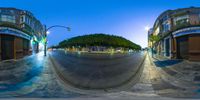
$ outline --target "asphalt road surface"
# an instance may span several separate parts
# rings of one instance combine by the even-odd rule
[[[101,89],[112,88],[120,86],[126,83],[132,78],[136,75],[137,71],[140,69],[141,65],[143,62],[145,57],[145,53],[143,52],[137,52],[130,54],[102,54],[82,53],[70,53],[63,50],[55,50],[51,52],[50,53],[51,57],[56,64],[56,69],[58,69],[58,71],[67,82],[68,83],[78,88],[85,89]]]

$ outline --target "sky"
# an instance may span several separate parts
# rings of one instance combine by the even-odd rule
[[[50,34],[48,36],[48,44],[49,46],[58,44],[60,41],[76,36],[85,35],[83,34],[103,33],[121,36],[126,38],[137,44],[141,45],[143,47],[147,47],[147,32],[144,27],[152,27],[157,17],[163,12],[170,9],[184,8],[193,6],[196,7],[200,7],[200,0],[0,0],[0,7],[12,7],[20,9],[27,10],[33,13],[36,18],[42,22],[40,23],[47,25],[47,27],[54,25],[62,25],[72,27],[70,32],[63,28],[54,28],[50,30]]]

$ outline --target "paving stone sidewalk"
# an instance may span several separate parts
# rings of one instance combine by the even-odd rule
[[[162,69],[165,73],[174,77],[177,79],[184,81],[196,83],[200,83],[200,62],[193,62],[185,60],[172,59],[172,60],[159,57],[155,57],[157,58],[153,58],[153,61],[156,66],[158,69]]]
[[[158,56],[154,57],[150,60],[152,60],[152,63],[160,73],[163,78],[163,79],[168,80],[172,84],[176,86],[183,87],[189,91],[191,91],[195,93],[196,95],[193,97],[200,97],[200,62],[192,62],[187,60],[173,59],[169,59]]]
[[[191,88],[189,89],[188,89],[183,86],[178,86],[183,83],[176,84],[176,85],[171,82],[171,80],[166,80],[167,76],[163,76],[161,72],[156,67],[153,63],[150,56],[148,55],[144,64],[144,68],[140,81],[132,88],[132,92],[137,93],[140,95],[149,95],[159,97],[164,97],[181,98],[193,98],[197,95],[196,94]]]
[[[163,70],[168,74],[172,76],[177,78],[178,79],[190,82],[199,83],[200,83],[200,62],[193,62],[185,60],[174,60],[166,59],[159,57],[153,59],[154,62],[157,67],[162,69]]]
[[[14,60],[4,61],[0,63],[0,98],[11,98],[15,97],[24,98],[57,98],[55,97],[63,98],[67,98],[80,97],[80,94],[72,92],[69,91],[64,89],[60,84],[53,71],[52,66],[53,66],[48,57],[47,55],[45,58],[42,52],[35,55],[25,57],[25,58],[17,60]]]

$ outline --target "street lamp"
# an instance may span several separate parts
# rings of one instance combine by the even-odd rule
[[[60,25],[55,25],[51,26],[48,28],[47,29],[46,25],[44,25],[45,30],[44,31],[45,40],[44,45],[44,56],[46,56],[47,48],[47,34],[49,34],[49,30],[56,27],[64,28],[68,30],[69,31],[71,31],[71,28],[69,27],[64,26]]]
[[[50,31],[49,31],[46,32],[48,36],[50,33]]]

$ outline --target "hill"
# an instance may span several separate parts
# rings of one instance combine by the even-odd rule
[[[81,47],[94,46],[101,46],[117,48],[117,47],[130,48],[128,49],[140,50],[141,48],[140,46],[132,42],[131,41],[119,36],[103,34],[89,34],[91,35],[86,35],[74,37],[63,41],[59,43],[58,47],[62,48],[67,47],[77,46]]]

